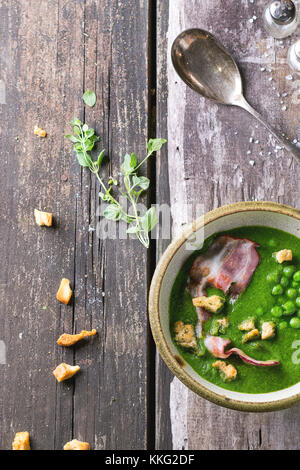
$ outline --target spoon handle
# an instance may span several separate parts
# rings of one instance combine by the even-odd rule
[[[247,111],[253,116],[262,124],[266,127],[271,134],[280,142],[285,149],[291,153],[299,164],[300,164],[300,148],[295,147],[294,145],[287,140],[281,137],[264,119],[246,100],[242,95],[241,99],[238,100],[236,104],[241,107]]]

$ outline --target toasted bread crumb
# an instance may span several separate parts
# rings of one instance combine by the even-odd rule
[[[61,335],[57,342],[58,345],[67,347],[71,346],[75,344],[83,338],[96,335],[97,331],[94,329],[91,331],[82,330],[81,333],[73,335],[65,333]]]
[[[15,450],[31,450],[30,443],[29,433],[26,431],[24,432],[19,432],[15,434],[14,440],[12,444],[12,449]]]
[[[290,261],[293,259],[292,250],[286,249],[284,249],[280,251],[275,253],[275,255],[277,262],[281,264],[282,263],[285,261]]]
[[[194,349],[197,347],[197,343],[195,333],[195,329],[193,325],[189,324],[185,324],[181,321],[179,321],[174,324],[175,340],[181,347],[189,349]]]
[[[227,365],[225,361],[220,361],[220,360],[213,363],[213,367],[219,370],[222,378],[224,382],[230,382],[236,379],[237,375],[237,371],[235,367],[233,365],[229,364]]]
[[[255,322],[254,318],[249,318],[242,321],[242,322],[238,327],[240,331],[250,331],[255,329]]]
[[[61,382],[70,378],[76,374],[80,369],[80,367],[78,366],[71,366],[65,363],[61,363],[61,364],[57,366],[55,370],[54,369],[53,374],[56,378],[58,382]]]
[[[34,209],[34,214],[35,220],[37,225],[42,226],[52,227],[52,213],[41,211],[37,209]]]
[[[89,443],[80,441],[76,439],[66,443],[64,447],[64,450],[90,450],[90,446]]]
[[[260,334],[258,329],[254,329],[243,335],[243,338],[242,343],[244,344],[252,340],[257,339],[260,337]]]
[[[264,340],[271,338],[273,338],[275,335],[275,331],[276,327],[274,322],[270,321],[268,322],[264,322],[262,325],[262,330],[261,339]]]
[[[222,308],[224,304],[224,299],[218,295],[214,295],[209,297],[204,296],[196,298],[193,299],[193,302],[194,306],[202,308],[210,312],[215,313],[219,312]]]
[[[68,304],[71,298],[72,294],[72,290],[70,287],[70,282],[68,279],[64,278],[62,280],[59,288],[56,295],[57,300],[65,304]]]
[[[225,334],[227,329],[229,326],[229,322],[228,318],[224,317],[219,319],[214,319],[212,323],[210,332],[212,336],[217,336],[220,334]]]
[[[47,136],[47,132],[36,125],[34,127],[34,134],[42,138],[45,138]]]

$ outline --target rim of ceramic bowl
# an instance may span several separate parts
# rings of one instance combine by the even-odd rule
[[[170,261],[187,239],[196,231],[214,221],[223,217],[235,213],[251,211],[264,211],[277,213],[289,216],[300,221],[300,210],[284,205],[272,202],[260,201],[262,202],[241,202],[223,206],[208,213],[188,225],[183,235],[175,239],[171,243],[162,256],[157,266],[151,282],[149,297],[149,316],[152,333],[157,347],[164,361],[173,374],[190,389],[200,396],[214,403],[224,407],[242,411],[260,412],[281,410],[287,408],[300,401],[300,393],[279,400],[262,402],[240,401],[210,390],[190,376],[181,366],[170,349],[164,336],[160,320],[159,301],[162,282]],[[227,392],[224,388],[224,394]]]

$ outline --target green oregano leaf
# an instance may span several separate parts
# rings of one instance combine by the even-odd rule
[[[92,107],[95,105],[96,101],[97,100],[96,95],[93,91],[88,89],[83,95],[82,98],[86,105],[90,106],[88,107]]]
[[[157,139],[150,139],[148,142],[147,146],[148,154],[159,151],[163,145],[167,142],[165,139],[159,138]]]
[[[149,209],[143,217],[141,217],[141,223],[143,228],[146,232],[150,232],[155,226],[158,222],[158,218],[157,213],[155,207],[153,207]]]
[[[130,154],[132,155],[126,154],[124,158],[124,162],[122,166],[122,170],[124,174],[129,174],[133,172],[137,164],[137,158],[135,154],[134,153]]]
[[[104,217],[109,220],[118,221],[120,218],[120,208],[117,206],[113,204],[112,204],[105,208],[104,213]]]
[[[132,179],[134,187],[139,186],[141,189],[146,190],[147,190],[150,184],[150,180],[148,178],[141,176],[143,177],[139,177],[135,175],[134,175]]]

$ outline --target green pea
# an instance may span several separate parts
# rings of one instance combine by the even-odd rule
[[[287,266],[285,266],[283,270],[284,277],[285,275],[287,278],[291,278],[293,275],[295,270],[295,266],[291,265]]]
[[[297,297],[295,302],[298,308],[299,307],[300,309],[300,297]]]
[[[286,329],[288,327],[288,323],[285,321],[283,321],[279,323],[278,328],[281,330]]]
[[[262,316],[264,313],[264,309],[262,307],[258,307],[256,310],[256,314],[259,316]]]
[[[271,310],[272,315],[274,315],[276,317],[281,317],[283,314],[283,309],[279,306],[274,306]]]
[[[298,271],[294,274],[293,279],[295,282],[300,282],[300,271]]]
[[[293,299],[297,297],[297,290],[292,288],[291,288],[287,290],[286,293],[287,297],[291,299]]]
[[[296,307],[294,303],[290,300],[286,302],[285,302],[282,307],[283,307],[285,316],[286,315],[291,315],[296,312]]]
[[[281,286],[286,287],[289,285],[289,279],[286,277],[282,277],[280,281]]]
[[[300,318],[296,317],[292,317],[290,321],[290,325],[291,327],[296,329],[300,329]]]
[[[300,310],[297,312],[297,315],[300,319]]]
[[[298,289],[299,287],[299,283],[294,281],[291,283],[291,285],[292,287]]]
[[[283,289],[281,285],[279,284],[278,284],[274,286],[272,290],[272,294],[275,296],[280,295],[283,293]]]

